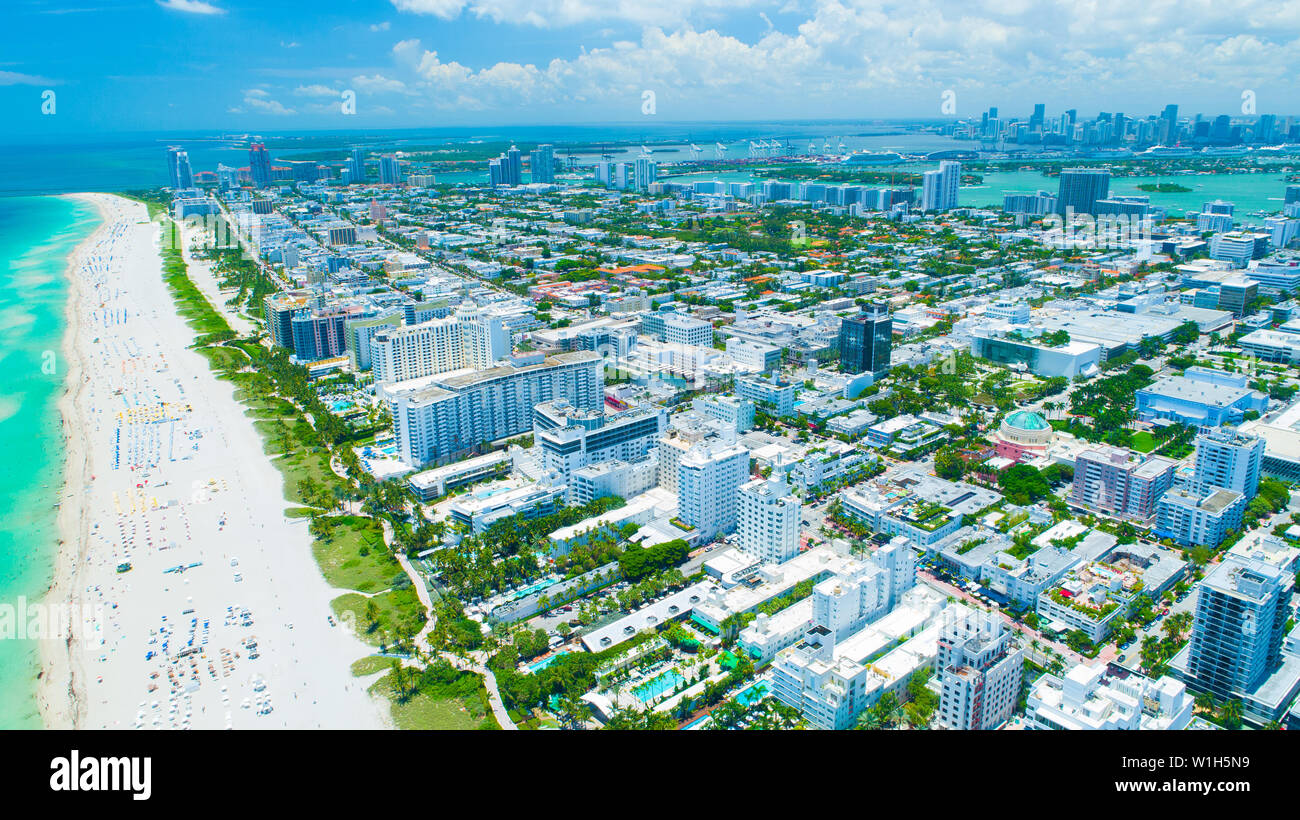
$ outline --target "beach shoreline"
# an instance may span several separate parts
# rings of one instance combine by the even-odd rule
[[[64,357],[68,374],[59,404],[65,449],[54,578],[42,602],[71,616],[56,634],[43,635],[37,701],[46,728],[382,728],[391,724],[384,706],[350,671],[350,662],[373,652],[353,634],[326,622],[329,600],[341,592],[329,587],[315,562],[305,522],[286,518],[283,481],[229,381],[218,380],[204,357],[190,347],[196,335],[180,315],[163,278],[158,229],[141,203],[107,194],[76,194],[99,211],[102,222],[69,256]]]
[[[58,404],[64,450],[63,454],[59,512],[57,518],[58,539],[51,584],[44,596],[43,601],[68,602],[73,609],[79,596],[75,595],[76,566],[84,556],[81,552],[87,545],[88,517],[84,506],[74,502],[82,494],[93,465],[86,427],[76,421],[86,417],[81,335],[82,327],[78,318],[84,298],[81,282],[75,272],[89,249],[104,236],[111,222],[111,212],[98,195],[61,195],[65,198],[91,204],[99,214],[100,224],[70,253],[64,273],[68,289],[65,311],[65,328],[60,352],[67,374]],[[51,729],[70,729],[76,727],[82,699],[77,689],[73,668],[75,637],[70,629],[59,637],[43,636],[41,643],[41,665],[36,696],[45,727]]]

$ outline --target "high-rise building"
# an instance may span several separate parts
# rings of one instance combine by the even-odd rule
[[[291,329],[295,359],[304,362],[310,362],[342,356],[346,353],[346,336],[345,329],[346,313],[340,309],[327,309],[316,311],[303,310],[296,313],[291,320]]]
[[[518,148],[512,145],[506,153],[499,157],[489,161],[489,184],[493,187],[510,187],[522,185],[522,153]]]
[[[648,157],[639,157],[636,161],[634,167],[634,174],[633,187],[638,191],[645,191],[649,189],[650,184],[656,180],[657,176],[657,163],[652,159]]]
[[[530,169],[532,183],[553,183],[555,179],[554,174],[554,150],[552,145],[543,143],[530,153]]]
[[[1106,169],[1092,169],[1076,168],[1061,170],[1059,178],[1057,200],[1057,213],[1064,215],[1071,212],[1077,214],[1096,214],[1096,201],[1109,199],[1110,170]]]
[[[507,184],[513,186],[517,186],[522,184],[522,152],[513,144],[504,156],[504,163],[507,175]]]
[[[1230,554],[1222,563],[1212,569],[1199,585],[1192,633],[1187,658],[1186,681],[1192,689],[1211,692],[1221,700],[1232,700],[1253,692],[1279,665],[1289,603],[1295,582],[1294,575],[1264,561]]]
[[[511,354],[511,337],[501,316],[487,313],[473,304],[466,302],[455,313],[457,323],[461,329],[465,366],[481,370],[491,367]]]
[[[1125,448],[1105,447],[1082,452],[1077,456],[1070,501],[1081,507],[1101,510],[1120,516],[1148,522],[1155,516],[1157,504],[1161,496],[1172,486],[1177,462],[1162,456],[1143,456]]]
[[[404,381],[469,368],[485,371],[510,354],[510,337],[501,317],[487,314],[468,302],[454,315],[404,327],[385,328],[376,332],[371,340],[370,361],[377,383]]]
[[[1210,139],[1215,142],[1230,142],[1232,134],[1231,118],[1227,115],[1220,115],[1215,118],[1212,124],[1210,131]]]
[[[377,393],[389,406],[399,458],[414,467],[462,456],[491,442],[516,436],[531,431],[534,407],[543,402],[562,398],[577,407],[595,411],[603,407],[603,363],[599,354],[590,351],[556,354],[537,364],[519,365],[505,364],[484,371],[450,374],[377,386]]]
[[[961,163],[954,161],[942,161],[938,170],[928,171],[923,175],[922,210],[928,211],[935,210],[949,210],[957,207],[961,172]]]
[[[947,618],[940,632],[935,666],[940,687],[940,702],[937,719],[944,728],[962,730],[992,730],[1005,723],[1013,714],[1019,698],[1023,665],[1023,650],[1016,644],[1014,633],[1005,629],[1000,618],[988,613],[979,612]]]
[[[187,152],[174,146],[168,149],[168,159],[170,183],[173,190],[180,190],[194,187],[192,170]]]
[[[305,292],[278,292],[264,297],[264,317],[269,337],[274,345],[294,350],[292,318],[297,314],[311,309],[311,301]]]
[[[217,174],[219,185],[224,191],[233,188],[238,187],[238,169],[227,166],[219,163],[217,169]]]
[[[1266,442],[1258,436],[1239,432],[1232,428],[1206,428],[1202,429],[1196,440],[1194,482],[1204,491],[1216,487],[1235,491],[1249,499],[1255,497],[1258,487]]]
[[[757,479],[740,486],[737,502],[737,529],[740,549],[762,563],[777,564],[785,562],[798,554],[802,505],[785,482],[778,479]]]
[[[667,428],[667,412],[661,407],[645,405],[608,415],[601,409],[576,408],[562,399],[536,405],[532,425],[535,447],[539,451],[542,465],[569,483],[574,472],[590,465],[613,461],[632,462],[640,461],[657,448],[660,437]]]
[[[455,319],[450,318],[436,319],[417,325],[382,329],[372,336],[369,358],[376,383],[399,382],[463,369],[465,365],[461,328]]]
[[[1159,122],[1159,136],[1161,144],[1172,145],[1178,141],[1178,104],[1168,104],[1164,109]]]
[[[365,182],[366,178],[366,172],[365,153],[363,149],[359,147],[354,147],[351,152],[349,163],[349,167],[351,172],[350,182],[354,184],[361,184]]]
[[[1263,114],[1258,117],[1253,130],[1254,141],[1267,143],[1272,141],[1274,132],[1276,125],[1276,116],[1272,114]]]
[[[371,342],[374,336],[382,330],[401,327],[402,319],[400,312],[395,310],[387,310],[377,315],[363,316],[350,319],[345,323],[345,333],[348,351],[355,371],[364,372],[371,370]]]
[[[273,175],[269,153],[263,143],[255,143],[250,146],[249,152],[250,174],[254,187],[259,188],[266,188],[272,183]]]
[[[397,158],[393,154],[381,156],[379,167],[379,175],[381,184],[400,184],[402,180],[401,166]]]
[[[1156,537],[1169,538],[1183,547],[1197,545],[1217,547],[1226,537],[1229,532],[1239,529],[1247,499],[1238,492],[1216,487],[1201,489],[1181,487],[1168,490],[1159,498],[1154,532]]]
[[[887,303],[872,303],[864,308],[860,315],[842,319],[838,341],[841,372],[858,373],[871,372],[877,380],[888,373],[892,348],[892,321],[889,315]]]
[[[1033,113],[1030,117],[1028,124],[1028,129],[1031,133],[1044,131],[1045,111],[1045,104],[1039,103],[1034,105]]]
[[[695,528],[704,542],[712,540],[716,535],[730,533],[736,528],[738,491],[749,475],[750,455],[745,447],[732,443],[719,442],[710,444],[698,444],[692,447],[682,456],[678,466],[679,517],[687,524]]]

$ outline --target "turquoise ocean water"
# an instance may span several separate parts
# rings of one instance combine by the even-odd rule
[[[64,274],[69,254],[98,224],[98,212],[87,204],[57,197],[0,197],[0,259],[5,273],[0,278],[0,608],[0,618],[16,616],[15,625],[25,625],[23,613],[16,611],[19,596],[38,601],[50,583],[57,546],[56,508],[62,481],[63,449],[58,405],[66,375],[62,346],[68,285]],[[34,697],[40,650],[36,641],[0,636],[0,728],[40,728],[41,721]]]

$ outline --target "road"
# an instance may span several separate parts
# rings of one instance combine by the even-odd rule
[[[1094,665],[1102,659],[1087,659],[1063,644],[1046,639],[1042,634],[1022,623],[1017,622],[1006,614],[979,601],[966,591],[944,581],[924,570],[918,569],[917,576],[919,581],[945,594],[959,599],[976,609],[993,612],[1000,616],[1007,625],[1029,639],[1026,645],[1026,651],[1031,653],[1031,659],[1040,665],[1046,665],[1048,659],[1031,645],[1034,640],[1040,647],[1049,647],[1072,663],[1077,664]]]
[[[490,707],[502,730],[518,730],[503,702],[495,676],[486,665],[486,657],[475,656],[472,660],[460,657],[448,652],[435,651],[427,638],[436,625],[436,615],[428,588],[403,551],[394,549],[394,554],[403,570],[412,583],[418,598],[426,613],[426,625],[413,639],[417,651],[427,657],[441,657],[460,670],[475,673],[483,678]],[[391,547],[393,538],[392,528],[387,520],[381,519],[385,543]]]

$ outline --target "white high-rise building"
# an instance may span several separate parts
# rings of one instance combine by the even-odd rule
[[[376,383],[397,382],[459,370],[465,367],[461,328],[456,319],[448,317],[415,325],[380,330],[371,337],[370,360]]]
[[[796,556],[799,550],[799,537],[802,505],[783,480],[756,479],[740,487],[737,502],[737,525],[740,549],[763,563],[780,564]]]
[[[540,451],[543,466],[569,482],[574,472],[589,465],[610,461],[638,462],[657,448],[660,438],[667,428],[667,414],[663,407],[643,405],[607,416],[600,407],[594,410],[575,407],[563,400],[540,403],[534,408],[533,427],[535,449]]]
[[[511,354],[511,339],[502,317],[488,314],[472,304],[465,304],[456,313],[456,320],[461,329],[464,352],[464,366],[482,370],[489,368]]]
[[[1238,432],[1230,428],[1203,428],[1196,440],[1194,480],[1204,493],[1215,486],[1236,492],[1250,499],[1257,493],[1266,442],[1258,436]]]
[[[657,163],[649,157],[638,157],[633,167],[633,187],[639,191],[646,191],[657,178]]]
[[[603,406],[603,362],[598,354],[589,350],[552,355],[538,364],[519,365],[505,364],[486,371],[455,373],[393,383],[377,383],[376,394],[389,405],[399,456],[404,462],[416,467],[463,456],[491,442],[517,436],[531,430],[536,405],[560,398],[579,408],[596,412]]]
[[[486,371],[511,354],[510,336],[501,317],[486,314],[471,303],[461,308],[454,316],[377,332],[371,340],[370,359],[377,383],[404,381],[469,368]]]
[[[978,730],[995,729],[1011,717],[1018,701],[1023,667],[1023,650],[1016,645],[1013,633],[1005,629],[1000,617],[980,612],[952,618],[945,623],[939,638],[936,665],[941,690],[938,722],[947,729]]]
[[[941,211],[956,208],[958,204],[958,191],[960,183],[961,169],[961,162],[941,161],[939,170],[924,172],[923,179],[922,202],[921,206],[924,211],[937,210]]]
[[[717,535],[731,532],[736,528],[738,491],[748,478],[750,462],[750,452],[741,445],[719,441],[715,445],[697,444],[681,456],[678,468],[679,517],[699,532],[702,540],[707,542]]]

